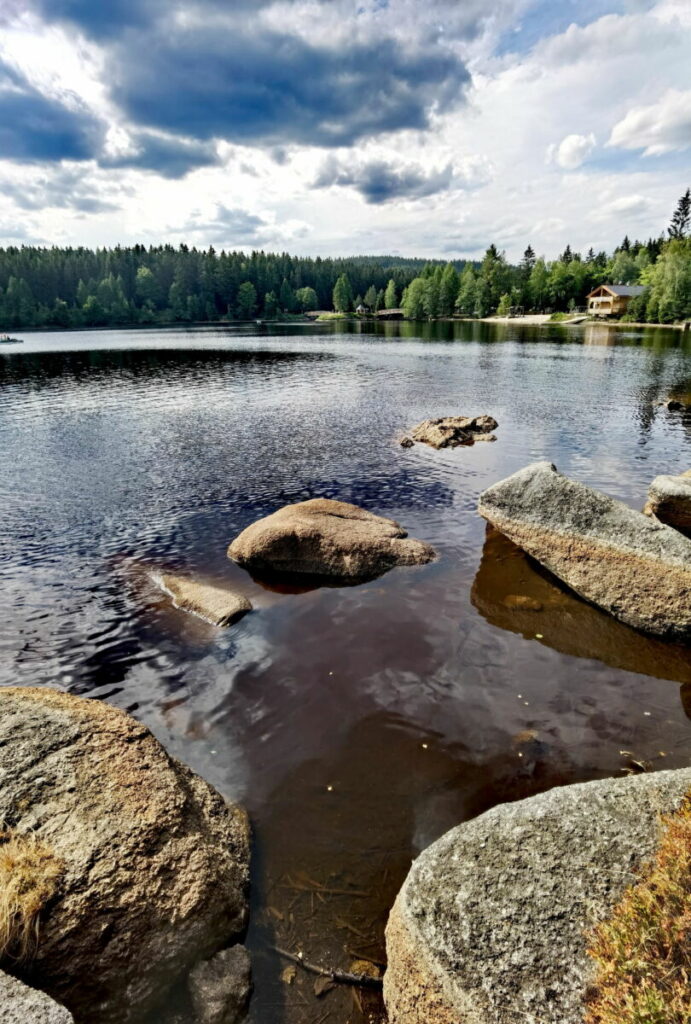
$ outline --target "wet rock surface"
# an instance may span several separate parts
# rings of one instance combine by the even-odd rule
[[[74,1018],[65,1007],[61,1006],[44,993],[29,987],[11,976],[0,972],[0,1019],[3,1024],[72,1024]]]
[[[491,432],[498,427],[498,421],[487,415],[473,417],[451,416],[425,420],[419,424],[411,431],[410,440],[424,443],[436,449],[473,445],[477,440],[488,441],[493,441],[497,439]]]
[[[687,641],[691,638],[691,541],[673,529],[585,485],[568,479],[547,461],[533,464],[489,488],[480,497],[479,512],[486,520],[580,595],[634,628],[668,639]]]
[[[195,1016],[195,1024],[239,1024],[245,1017],[251,991],[251,967],[249,955],[243,946],[237,945],[221,951],[209,960],[197,964],[190,973],[188,985]]]
[[[235,591],[217,586],[199,583],[187,578],[167,573],[157,577],[163,590],[171,596],[176,607],[197,615],[215,625],[222,626],[230,625],[252,609],[252,604],[245,596]]]
[[[587,931],[608,916],[627,886],[635,880],[637,868],[654,853],[660,830],[660,815],[676,810],[691,785],[691,769],[565,786],[517,803],[501,805],[447,833],[416,859],[394,905],[387,928],[388,968],[383,986],[390,1024],[514,1024],[519,1019],[555,1024],[582,1024],[586,993],[594,978],[594,964],[587,955]]]
[[[0,688],[0,818],[15,834],[35,837],[63,864],[63,870],[56,894],[43,914],[36,957],[12,970],[68,1007],[79,1024],[130,1024],[145,1017],[178,979],[185,976],[198,961],[227,945],[244,927],[247,915],[249,840],[247,818],[241,808],[227,803],[210,785],[168,755],[148,729],[123,712],[97,700],[82,699],[46,688]]]
[[[285,507],[245,529],[230,545],[227,556],[256,575],[276,573],[286,575],[304,574],[317,578],[344,580],[365,580],[375,578],[396,566],[419,565],[433,561],[435,550],[423,541],[409,538],[405,529],[395,521],[376,515],[354,505],[329,499],[318,498]]]
[[[653,516],[663,523],[685,532],[691,531],[691,469],[679,475],[661,475],[655,478],[651,484],[648,493],[648,498],[644,511],[648,515]]]

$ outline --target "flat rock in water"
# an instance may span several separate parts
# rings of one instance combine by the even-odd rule
[[[444,417],[426,420],[416,426],[411,433],[412,440],[426,444],[437,449],[452,447],[473,445],[477,440],[497,440],[491,432],[497,428],[498,424],[492,417],[485,415],[474,417]]]
[[[128,715],[100,700],[80,698],[46,688],[0,688],[0,821],[10,824],[13,837],[39,843],[61,869],[59,884],[43,915],[35,957],[13,965],[13,971],[68,1007],[77,1020],[97,1024],[130,1024],[148,1019],[174,983],[185,980],[192,966],[233,942],[245,926],[248,911],[249,829],[244,810],[228,803],[211,786],[169,755],[146,727]]]
[[[29,987],[11,976],[0,972],[0,1019],[3,1024],[73,1024],[73,1018],[67,1009],[57,1003],[44,993]]]
[[[236,621],[253,608],[251,602],[243,595],[232,590],[212,585],[201,584],[187,578],[171,574],[162,574],[159,578],[162,588],[171,596],[176,607],[197,615],[218,626],[226,626]]]
[[[334,500],[319,498],[287,506],[246,528],[230,545],[227,555],[234,561],[256,574],[305,574],[316,577],[349,580],[364,580],[374,578],[396,566],[425,564],[434,559],[436,553],[431,546],[419,540],[408,538],[407,532],[397,522],[374,514],[354,505]]]
[[[648,498],[644,511],[647,515],[653,516],[665,524],[684,531],[691,531],[691,470],[679,475],[662,475],[655,478],[649,487]]]
[[[532,464],[488,489],[480,496],[479,511],[484,518],[583,597],[635,628],[669,639],[691,639],[691,541],[673,529],[593,489],[564,477],[549,461]]]
[[[595,976],[595,965],[586,953],[589,930],[606,917],[635,877],[636,869],[654,853],[660,830],[660,816],[676,809],[691,786],[691,768],[555,788],[531,799],[501,805],[452,830],[417,857],[392,909],[386,932],[388,967],[384,980],[384,993],[390,1024],[515,1024],[518,1020],[553,1024],[582,1024],[586,993]]]

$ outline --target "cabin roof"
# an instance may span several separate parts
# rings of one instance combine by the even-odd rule
[[[640,295],[645,291],[645,286],[629,286],[609,284],[601,284],[592,292],[587,296],[589,298],[596,295],[601,289],[605,289],[612,294],[618,296],[632,297]]]

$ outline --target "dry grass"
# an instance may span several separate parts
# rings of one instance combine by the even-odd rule
[[[598,974],[587,1010],[586,1024],[688,1024],[691,1020],[691,800],[688,796],[679,811],[663,819],[665,828],[655,858],[645,866],[639,880],[626,891],[610,919],[600,924],[593,934],[589,952],[598,965]]]
[[[21,835],[11,830],[0,831],[0,962],[6,957],[21,962],[34,955],[38,944],[40,916],[42,910],[54,895],[63,869],[63,864],[48,847],[31,835]]]

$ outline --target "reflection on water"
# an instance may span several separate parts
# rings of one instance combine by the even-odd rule
[[[688,764],[691,747],[689,652],[641,637],[566,592],[502,540],[487,534],[476,512],[479,491],[531,461],[548,457],[563,471],[640,508],[652,477],[689,468],[691,444],[687,423],[657,403],[688,383],[689,337],[674,331],[624,331],[605,343],[577,328],[508,325],[359,323],[347,334],[341,326],[27,334],[22,351],[0,356],[0,443],[6,456],[0,483],[4,530],[0,545],[0,684],[46,684],[108,700],[143,719],[175,754],[249,809],[255,832],[253,913],[248,940],[256,957],[252,1024],[312,1024],[328,1013],[329,1024],[363,1024],[372,1005],[359,1009],[351,991],[336,990],[318,1000],[306,974],[287,986],[272,945],[302,949],[308,958],[347,968],[355,955],[382,962],[386,913],[413,857],[449,827],[499,801],[528,795],[556,784],[618,774],[629,764],[622,750],[657,767]],[[431,566],[398,569],[363,586],[309,590],[263,587],[225,557],[228,544],[246,525],[286,503],[320,495],[352,501],[398,520],[441,553]],[[163,568],[243,590],[256,610],[225,631],[175,609],[151,583],[149,571]],[[446,451],[397,445],[401,432],[431,415],[489,413],[499,421],[496,444]],[[508,599],[529,597],[541,610]]]
[[[691,653],[687,647],[663,642],[633,630],[580,598],[532,560],[519,547],[488,525],[481,563],[470,594],[473,605],[493,625],[521,634],[525,639],[533,639],[556,650],[576,657],[597,659],[613,667],[691,685]]]

